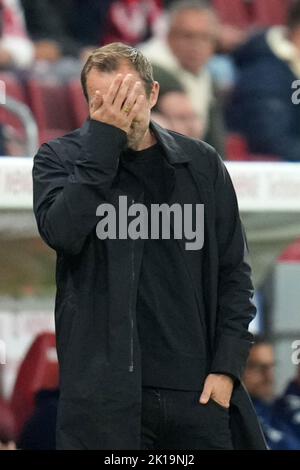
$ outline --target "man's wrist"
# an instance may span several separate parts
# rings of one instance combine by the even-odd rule
[[[226,372],[220,372],[214,371],[209,373],[215,375],[223,376],[231,380],[232,384],[234,384],[237,380],[237,379],[233,374]]]

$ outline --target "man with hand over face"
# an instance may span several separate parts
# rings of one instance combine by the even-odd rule
[[[222,160],[213,148],[203,142],[163,128],[151,121],[151,110],[158,98],[159,84],[153,80],[152,67],[142,53],[121,43],[111,43],[91,53],[82,71],[82,87],[89,104],[90,115],[82,128],[41,146],[33,162],[34,210],[41,236],[57,253],[56,335],[60,370],[60,397],[57,428],[57,449],[207,449],[266,448],[250,401],[241,383],[241,376],[252,341],[247,325],[256,313],[252,300],[253,289],[247,257],[247,245],[239,215],[235,192]],[[202,228],[205,242],[201,249],[186,249],[189,234],[184,227],[179,238],[178,216],[188,205],[192,217],[200,205],[204,206],[204,223]],[[139,237],[124,229],[125,211],[121,201],[128,201],[128,216],[141,212]],[[161,208],[162,228],[158,230],[152,215],[157,207]],[[98,231],[99,214],[104,228],[101,238]],[[163,230],[169,221],[169,237]]]

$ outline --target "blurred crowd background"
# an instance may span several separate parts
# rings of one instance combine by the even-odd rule
[[[82,125],[87,116],[88,109],[80,85],[80,72],[89,52],[109,42],[120,41],[141,49],[153,64],[155,78],[161,85],[160,98],[153,112],[153,119],[163,126],[192,137],[203,139],[215,147],[226,162],[271,163],[292,162],[298,172],[300,159],[300,20],[300,1],[292,0],[92,0],[0,0],[0,179],[1,175],[1,158],[16,157],[32,158],[41,143],[66,133]],[[35,235],[20,234],[9,236],[0,222],[0,340],[10,339],[2,352],[8,355],[7,363],[0,365],[0,438],[3,448],[54,449],[55,420],[58,396],[58,373],[50,298],[54,293],[54,257]],[[249,233],[250,249],[253,243],[254,274],[257,291],[256,298],[259,314],[253,331],[259,335],[250,355],[244,379],[260,418],[270,449],[300,449],[300,365],[300,351],[300,313],[299,309],[300,253],[300,220],[298,215],[279,214],[243,214]],[[24,214],[13,213],[14,221],[17,226]],[[10,220],[6,211],[1,211],[0,220]],[[17,341],[22,343],[21,353]]]

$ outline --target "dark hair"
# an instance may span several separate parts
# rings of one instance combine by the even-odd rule
[[[288,15],[287,21],[287,25],[290,30],[292,30],[300,26],[300,2],[299,0],[295,0],[292,4],[289,10]]]
[[[166,11],[167,15],[167,19],[170,27],[172,19],[183,12],[191,10],[195,10],[201,12],[209,11],[215,18],[219,18],[216,11],[209,1],[205,0],[177,0],[168,7]]]
[[[119,42],[115,42],[99,48],[93,51],[88,58],[81,72],[81,82],[84,94],[88,102],[87,83],[87,74],[94,68],[100,71],[107,72],[112,72],[118,70],[119,66],[125,61],[131,63],[133,67],[139,74],[145,85],[146,95],[149,97],[151,93],[154,81],[152,66],[148,59],[142,54],[142,52],[135,48]]]

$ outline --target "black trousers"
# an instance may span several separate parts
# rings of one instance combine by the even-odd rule
[[[229,410],[212,400],[205,405],[198,403],[202,391],[187,391],[149,387],[142,387],[142,425],[141,448],[149,450],[158,449],[185,449],[202,450],[233,449],[229,424]]]

